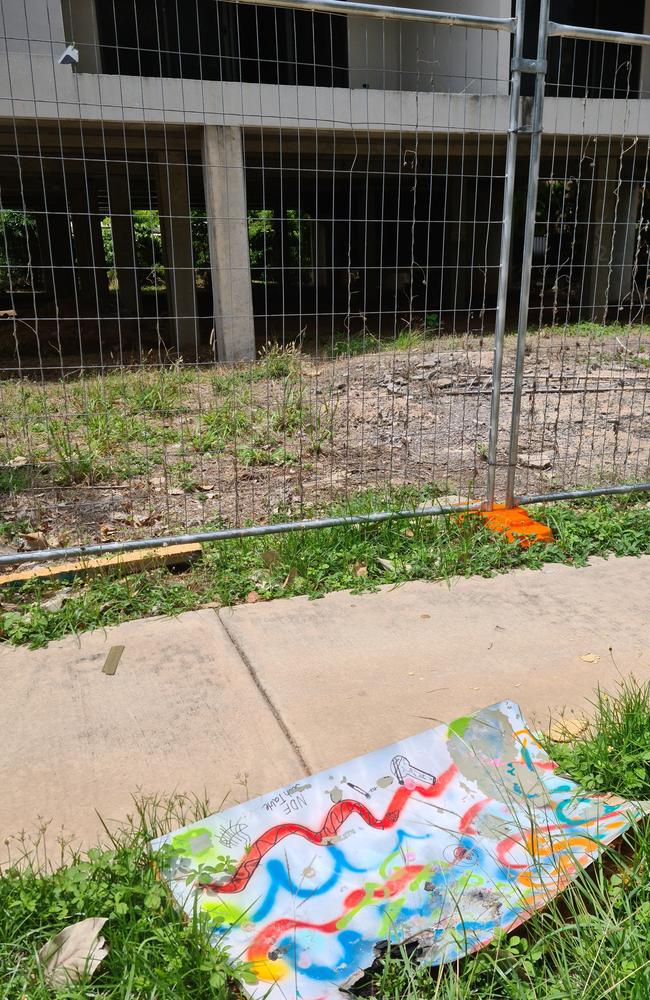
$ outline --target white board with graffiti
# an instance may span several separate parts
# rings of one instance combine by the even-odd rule
[[[191,914],[196,906],[207,915],[213,941],[226,946],[233,962],[245,962],[256,981],[246,987],[252,998],[334,999],[363,975],[385,943],[411,944],[422,963],[441,964],[487,945],[498,929],[511,929],[554,896],[641,812],[632,804],[585,793],[558,771],[527,728],[517,705],[506,701],[427,731],[209,817],[155,841],[163,874],[180,906]]]

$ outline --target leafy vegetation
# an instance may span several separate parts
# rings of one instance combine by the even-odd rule
[[[226,963],[222,949],[210,947],[205,919],[198,915],[187,922],[171,904],[167,891],[157,876],[148,845],[152,838],[172,827],[205,815],[208,805],[178,795],[164,804],[150,801],[139,806],[136,817],[120,831],[112,833],[109,847],[91,849],[85,856],[75,852],[66,864],[43,854],[43,837],[35,845],[19,844],[11,863],[0,875],[0,979],[5,1000],[51,1000],[52,994],[39,971],[35,956],[41,945],[65,926],[89,916],[108,916],[103,932],[110,945],[108,954],[90,984],[83,980],[56,993],[63,1000],[86,1000],[90,996],[108,1000],[155,998],[161,1000],[194,1000],[232,996],[237,981],[248,974],[244,966],[234,970]]]
[[[151,614],[174,614],[217,602],[225,606],[244,601],[252,591],[261,599],[300,595],[315,598],[340,589],[370,590],[384,583],[397,584],[415,579],[436,580],[475,575],[488,576],[518,567],[536,569],[549,562],[584,565],[592,555],[637,555],[650,552],[650,511],[645,498],[632,495],[530,508],[537,519],[551,525],[556,541],[524,549],[487,530],[478,517],[428,517],[222,541],[204,546],[204,558],[180,576],[165,569],[118,578],[96,577],[77,586],[59,610],[50,610],[43,604],[57,585],[31,584],[11,594],[19,609],[0,612],[0,635],[8,642],[39,647],[55,638]],[[362,513],[380,509],[413,509],[419,502],[435,500],[435,491],[403,488],[390,494],[370,490],[320,511],[305,511],[305,515]]]

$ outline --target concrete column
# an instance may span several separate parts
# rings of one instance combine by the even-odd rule
[[[245,173],[243,161],[242,133],[238,127],[224,126],[205,126],[203,138],[203,169],[214,305],[214,326],[219,360],[229,362],[253,359],[255,355],[255,339],[248,237]]]
[[[41,273],[44,294],[49,298],[53,297],[54,286],[52,268],[49,239],[49,230],[47,222],[47,217],[42,208],[39,208],[36,216],[36,220],[38,239],[38,252],[36,260]]]
[[[52,277],[52,290],[56,296],[57,303],[75,296],[75,280],[72,249],[72,234],[70,224],[70,220],[64,205],[60,205],[54,210],[50,210],[47,215],[47,228],[50,238],[45,234],[45,243],[44,252],[49,255],[49,266]]]
[[[639,208],[640,186],[623,177],[619,182],[619,162],[617,157],[599,156],[596,165],[589,223],[590,236],[587,259],[587,272],[584,285],[583,297],[588,306],[588,312],[595,321],[606,323],[608,312],[613,306],[623,308],[632,304],[633,284],[636,248],[636,226]]]
[[[471,284],[469,264],[471,260],[472,240],[466,221],[468,214],[474,207],[468,184],[462,176],[450,176],[447,180],[445,214],[443,294],[442,309],[448,316],[451,311],[454,329],[465,330],[468,322],[469,298]],[[451,172],[459,175],[462,168],[461,161],[451,165]]]
[[[107,270],[101,231],[101,219],[95,191],[92,184],[82,177],[70,196],[76,263],[77,280],[81,298],[95,309],[108,298]]]
[[[129,186],[124,163],[108,164],[108,192],[115,268],[118,282],[118,299],[122,316],[136,316],[138,307],[138,280]]]
[[[199,339],[196,315],[195,281],[187,169],[185,154],[178,151],[171,151],[161,154],[164,161],[159,163],[157,188],[167,291],[168,310],[178,352],[197,354]]]

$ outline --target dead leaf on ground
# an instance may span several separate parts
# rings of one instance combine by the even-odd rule
[[[548,736],[551,741],[559,743],[569,743],[585,734],[588,728],[588,724],[587,720],[581,719],[560,719],[549,726]]]
[[[405,537],[412,538],[414,537],[414,533],[412,529],[410,528],[406,528],[403,533]]]
[[[72,587],[65,587],[46,600],[42,601],[40,605],[42,609],[53,612],[60,610],[68,598],[72,591]]]
[[[102,540],[106,540],[112,538],[114,533],[114,526],[108,522],[103,522],[99,527],[100,536]]]
[[[245,600],[247,604],[253,604],[258,602],[261,600],[260,596],[258,592],[252,589],[247,595]]]
[[[20,536],[26,549],[33,550],[45,549],[48,548],[48,542],[44,532],[28,532]]]
[[[6,467],[11,468],[18,468],[27,465],[29,461],[27,457],[22,455],[18,455],[13,458],[5,463]]]
[[[368,573],[367,566],[361,563],[355,563],[354,568],[354,572],[357,577],[366,577]]]
[[[297,576],[297,571],[295,568],[291,568],[283,583],[283,589],[285,589],[293,584]]]
[[[108,918],[88,918],[66,927],[43,946],[38,953],[38,960],[47,984],[54,989],[66,988],[86,975],[91,977],[107,954],[108,949],[100,933]]]
[[[598,654],[592,653],[588,653],[580,656],[579,658],[582,662],[589,663],[595,663],[599,662],[601,658]]]
[[[217,609],[222,607],[222,603],[218,600],[207,602],[201,605],[201,609],[209,609],[207,608]]]
[[[270,549],[272,550],[265,550],[261,555],[262,561],[267,568],[271,568],[276,565],[279,560],[279,554],[276,550]]]
[[[395,564],[392,560],[379,557],[377,559],[378,564],[384,569],[389,572],[394,572],[395,568]]]

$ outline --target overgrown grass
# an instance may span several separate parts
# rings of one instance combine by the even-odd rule
[[[153,836],[206,814],[207,804],[178,796],[165,803],[148,802],[140,806],[133,820],[113,835],[109,848],[91,849],[87,855],[76,854],[65,865],[42,854],[43,837],[36,845],[13,845],[14,862],[0,874],[0,995],[8,1000],[50,1000],[53,995],[40,974],[34,955],[43,944],[66,925],[91,916],[109,917],[102,933],[109,943],[109,952],[91,983],[85,980],[56,992],[60,1000],[86,1000],[91,996],[107,1000],[192,1000],[233,997],[236,982],[246,969],[234,970],[226,963],[222,950],[209,946],[205,920],[199,915],[187,922],[171,904],[166,889],[157,876],[148,845]]]
[[[438,322],[435,314],[430,314],[431,318],[424,330],[415,328],[402,330],[395,335],[378,336],[370,331],[356,334],[335,333],[332,344],[323,346],[323,353],[329,357],[353,357],[380,351],[403,351],[421,349],[433,344]]]
[[[637,799],[650,799],[650,685],[639,686],[634,679],[622,679],[616,698],[598,689],[593,706],[593,716],[585,736],[578,740],[547,745],[550,752],[561,768],[586,787],[599,791],[610,791],[628,798]]]
[[[77,585],[60,610],[48,610],[42,602],[58,585],[31,584],[4,597],[18,604],[18,610],[0,611],[0,635],[5,641],[38,647],[55,638],[152,614],[175,614],[217,602],[227,605],[245,601],[252,591],[261,599],[303,595],[313,598],[344,588],[359,591],[414,580],[442,580],[474,575],[487,576],[519,567],[538,568],[549,562],[584,565],[591,556],[650,554],[650,511],[645,494],[532,507],[530,513],[553,528],[555,542],[525,549],[486,529],[477,517],[430,517],[224,541],[204,546],[204,558],[180,576],[165,569],[117,578],[98,577]],[[405,487],[389,495],[370,490],[328,509],[332,515],[387,509],[409,509],[436,496],[433,491]]]

